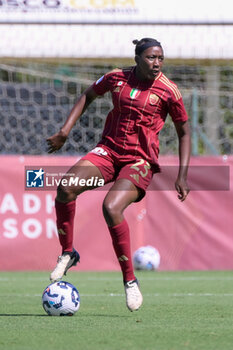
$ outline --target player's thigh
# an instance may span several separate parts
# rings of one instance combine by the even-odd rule
[[[117,179],[127,179],[133,183],[139,191],[139,195],[136,201],[137,202],[138,202],[145,196],[147,187],[148,187],[150,183],[153,176],[154,171],[149,163],[143,159],[136,159],[134,162],[126,164],[126,165],[122,167],[117,177]]]
[[[102,173],[101,172],[97,166],[88,160],[83,160],[81,159],[69,169],[68,174],[74,174],[74,176],[82,178],[86,180],[90,178],[91,177],[97,177],[101,179],[103,179]]]
[[[107,194],[104,200],[103,205],[103,210],[109,212],[113,211],[117,211],[121,212],[130,204],[136,201],[137,201],[138,198],[140,194],[140,189],[137,188],[130,180],[121,178],[121,179],[116,180],[116,181],[110,189]]]
[[[77,195],[83,192],[100,186],[103,182],[98,180],[104,179],[98,167],[94,165],[94,164],[87,160],[83,160],[81,159],[69,169],[63,179],[67,180],[62,182],[67,184],[67,186],[60,186],[60,190],[67,192],[71,192]]]

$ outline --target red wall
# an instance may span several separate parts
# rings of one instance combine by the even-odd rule
[[[233,217],[232,213],[233,205],[232,187],[233,183],[233,157],[213,157],[195,158],[191,159],[190,178],[190,184],[193,189],[185,202],[180,203],[173,188],[176,170],[177,158],[173,157],[161,157],[160,162],[164,170],[161,174],[154,176],[153,182],[146,196],[141,202],[131,205],[125,212],[131,231],[132,251],[143,245],[149,244],[155,246],[161,254],[160,270],[223,269],[233,269]],[[55,196],[55,191],[47,191],[25,190],[25,166],[43,167],[44,166],[73,165],[78,157],[60,157],[0,156],[0,270],[47,270],[53,268],[60,250],[56,233],[53,203]],[[81,262],[78,267],[79,270],[118,270],[118,263],[114,255],[109,234],[102,213],[102,201],[107,191],[102,190],[83,193],[77,201],[77,209],[75,229],[75,246],[81,254]],[[229,183],[226,175],[230,169]]]

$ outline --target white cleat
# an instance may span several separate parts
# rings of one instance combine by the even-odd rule
[[[68,255],[63,255],[58,257],[57,264],[55,268],[52,272],[50,276],[50,278],[51,282],[55,282],[61,280],[64,274],[65,274],[65,270],[70,260],[70,256]]]
[[[131,311],[135,311],[139,309],[142,304],[143,300],[143,297],[140,291],[137,280],[131,280],[133,281],[126,282],[124,285],[126,296],[126,304],[129,310]]]
[[[67,270],[73,266],[74,266],[80,261],[80,257],[77,251],[75,250],[74,249],[72,253],[65,253],[62,255],[58,257],[57,264],[55,268],[52,272],[50,276],[50,278],[51,282],[55,282],[61,280],[64,275],[66,275]]]

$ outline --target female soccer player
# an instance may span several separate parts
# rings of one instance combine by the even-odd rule
[[[103,204],[103,213],[111,235],[114,249],[122,270],[126,299],[126,304],[130,311],[138,310],[143,300],[133,268],[131,256],[129,227],[123,213],[130,204],[141,200],[154,174],[159,171],[158,159],[159,149],[159,142],[158,135],[164,124],[168,113],[172,117],[179,141],[179,170],[175,185],[180,200],[184,201],[189,191],[186,180],[190,154],[190,133],[188,123],[188,117],[184,107],[181,94],[176,85],[167,78],[161,71],[164,59],[164,53],[161,45],[156,39],[144,38],[139,41],[135,39],[135,59],[136,65],[125,69],[116,69],[104,75],[84,91],[77,101],[60,131],[48,139],[49,153],[59,150],[65,142],[71,130],[77,121],[92,101],[99,96],[109,91],[112,93],[113,107],[107,117],[101,140],[94,149],[77,162],[69,171],[80,179],[88,180],[93,177],[104,180],[105,184],[113,182],[112,186],[105,198]],[[90,186],[81,186],[77,183],[66,187],[59,185],[55,202],[59,239],[62,249],[62,254],[59,258],[56,266],[50,277],[51,281],[56,281],[62,278],[69,268],[77,264],[80,258],[78,253],[73,247],[73,228],[75,212],[75,201],[78,195],[86,190],[90,190]]]

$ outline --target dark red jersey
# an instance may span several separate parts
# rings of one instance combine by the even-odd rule
[[[117,69],[104,75],[92,85],[96,94],[101,95],[109,91],[112,93],[113,108],[108,114],[103,132],[102,138],[99,144],[105,145],[121,155],[128,155],[147,160],[150,164],[156,164],[158,159],[159,149],[159,141],[158,136],[164,124],[168,113],[172,118],[173,122],[186,121],[188,118],[180,92],[175,84],[167,78],[161,71],[153,81],[141,81],[136,78],[135,66],[124,69]]]

